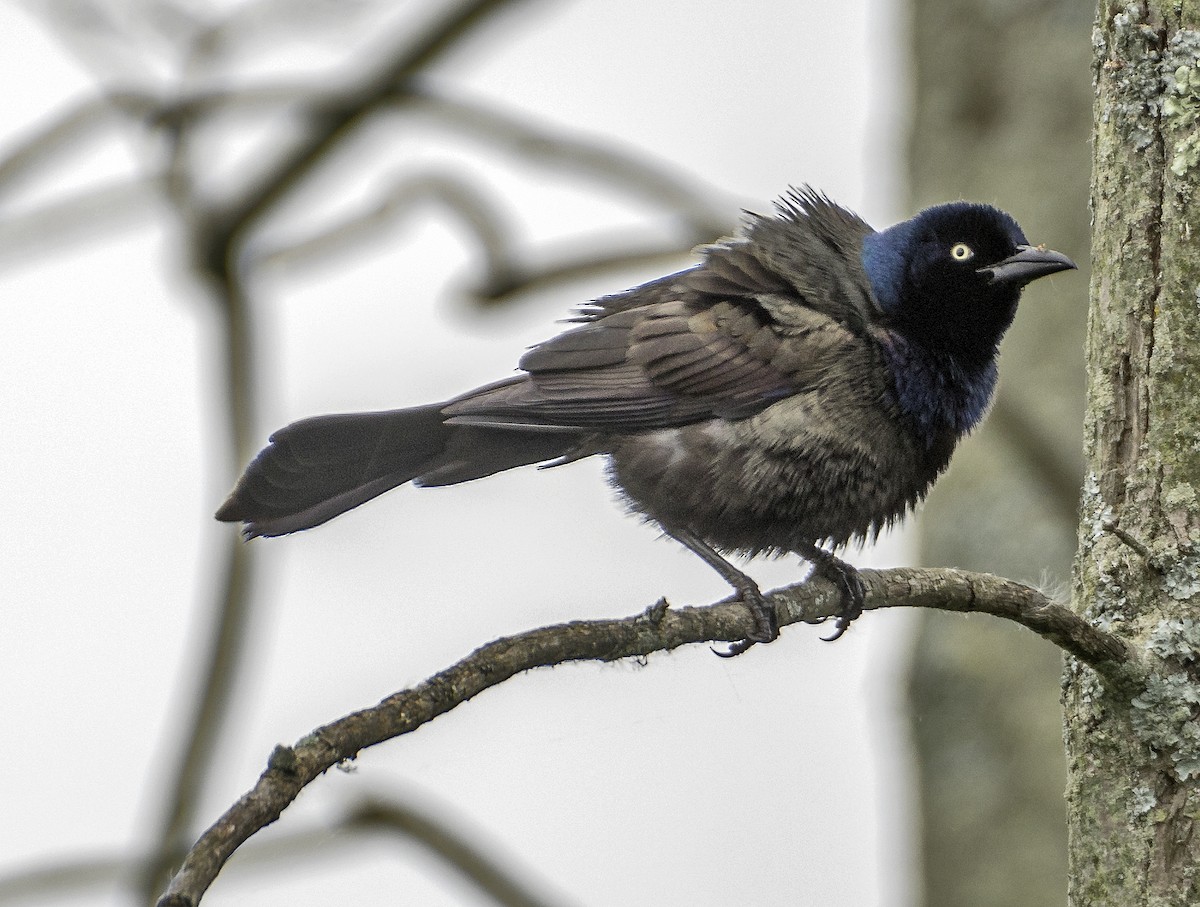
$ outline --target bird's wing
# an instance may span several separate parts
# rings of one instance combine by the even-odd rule
[[[672,427],[716,417],[737,419],[753,415],[772,403],[819,383],[821,375],[845,344],[856,342],[854,335],[828,316],[810,308],[792,294],[788,325],[782,329],[763,302],[779,304],[788,287],[747,255],[709,258],[703,266],[675,275],[668,289],[657,280],[649,304],[601,307],[591,321],[529,350],[518,364],[527,374],[470,393],[448,404],[443,410],[452,422],[583,428],[602,431],[633,431]]]
[[[702,249],[702,264],[600,300],[580,313],[582,325],[531,349],[518,364],[528,374],[468,393],[443,409],[451,422],[620,431],[661,429],[713,418],[746,418],[789,395],[819,389],[839,359],[872,343],[869,327],[876,308],[861,261],[862,239],[872,230],[864,221],[810,189],[800,189],[780,200],[774,217],[750,216],[738,236]]]

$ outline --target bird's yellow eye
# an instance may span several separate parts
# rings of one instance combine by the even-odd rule
[[[951,257],[956,261],[961,262],[967,261],[974,257],[974,250],[966,244],[961,242],[953,245],[950,250]]]

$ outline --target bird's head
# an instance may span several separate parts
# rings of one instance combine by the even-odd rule
[[[910,219],[863,238],[862,262],[885,321],[909,340],[938,352],[950,353],[965,364],[985,364],[994,358],[996,347],[1014,317],[1021,289],[1036,278],[1077,267],[1068,257],[1040,246],[1030,246],[1017,222],[1007,214],[989,205],[959,202],[930,207]]]

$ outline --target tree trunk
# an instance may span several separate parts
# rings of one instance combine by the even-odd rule
[[[1015,626],[981,617],[958,619],[930,612],[920,617],[910,677],[911,731],[916,754],[924,905],[938,907],[1062,904],[1067,885],[1062,717],[1059,699],[1062,665],[1058,651]],[[909,151],[912,208],[959,197],[995,203],[1014,214],[1035,242],[1044,241],[1084,262],[1087,248],[1087,185],[1091,87],[1088,71],[1093,0],[913,0],[914,108]],[[1002,355],[1000,399],[981,432],[964,443],[921,515],[921,562],[980,570],[1065,589],[1076,539],[1084,381],[1081,363],[1086,316],[1085,281],[1074,274],[1030,287]]]
[[[1200,642],[1200,553],[1200,266],[1200,236],[1193,235],[1200,189],[1200,2],[1100,3],[1094,39],[1096,95],[1093,186],[1093,262],[1085,449],[1088,464],[1074,592],[1076,609],[1145,647],[1150,679],[1131,691],[1102,687],[1090,671],[1069,662],[1065,687],[1069,768],[1068,803],[1071,904],[1195,905],[1200,902],[1200,837],[1193,833],[1200,802],[1200,669],[1196,663]]]

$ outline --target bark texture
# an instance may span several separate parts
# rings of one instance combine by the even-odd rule
[[[909,692],[917,770],[924,904],[934,907],[1061,903],[1066,887],[1065,777],[1059,699],[1061,656],[1004,622],[922,614],[914,649]],[[1082,265],[1087,259],[1088,137],[1091,117],[1090,42],[1093,0],[912,0],[914,106],[909,149],[912,208],[960,197],[995,203],[1014,214],[1032,240],[1065,251]],[[1076,542],[1078,491],[1083,473],[1080,444],[1084,388],[1083,349],[1086,314],[1086,279],[1071,273],[1029,288],[1002,352],[999,400],[983,429],[963,445],[924,510],[920,526],[922,563],[988,571],[1065,591]]]
[[[1071,904],[1192,905],[1200,902],[1200,837],[1194,833],[1200,802],[1200,666],[1200,596],[1200,235],[1200,3],[1101,2],[1093,38],[1096,93],[1092,203],[1094,215],[1092,301],[1088,340],[1089,384],[1084,446],[1088,462],[1074,592],[1076,607],[1092,620],[1123,635],[1142,651],[1149,672],[1133,692],[1100,684],[1092,672],[1069,660],[1065,686],[1069,780]]]

